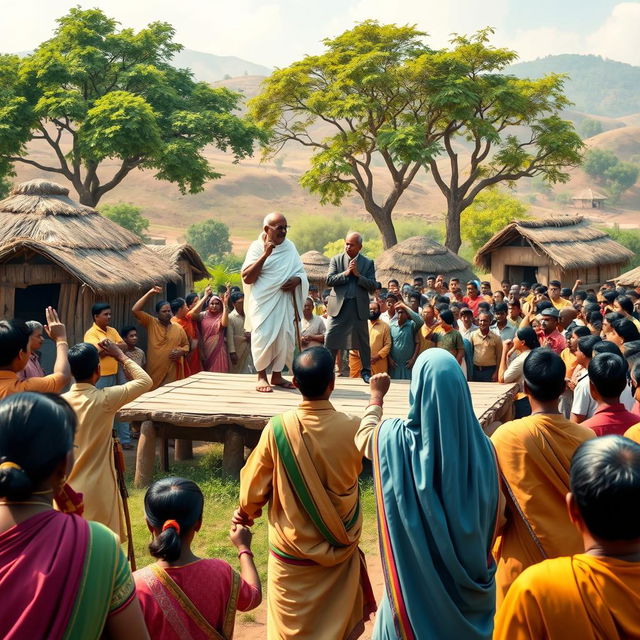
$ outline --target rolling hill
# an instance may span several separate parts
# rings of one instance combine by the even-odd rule
[[[549,73],[564,73],[569,75],[565,85],[566,94],[574,104],[576,110],[596,115],[607,116],[614,118],[636,113],[640,110],[640,67],[591,55],[564,54],[545,57],[527,62],[521,62],[510,66],[507,70],[519,77],[536,78]]]

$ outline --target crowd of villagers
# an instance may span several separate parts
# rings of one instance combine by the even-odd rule
[[[356,638],[364,632],[363,622],[377,609],[373,638],[640,638],[640,512],[631,506],[640,501],[640,289],[617,289],[611,282],[596,291],[564,288],[560,282],[503,284],[496,292],[485,282],[449,280],[436,275],[401,285],[394,279],[371,295],[369,323],[373,374],[367,411],[334,437],[351,439],[326,466],[356,488],[363,457],[373,461],[381,555],[385,580],[383,594],[371,594],[358,544],[363,522],[356,491],[351,523],[329,521],[320,503],[317,527],[344,536],[311,562],[269,563],[269,638]],[[191,544],[203,524],[203,493],[193,481],[167,477],[152,484],[143,501],[154,563],[132,574],[121,545],[127,537],[111,448],[112,426],[126,447],[136,436],[114,418],[120,408],[143,393],[200,371],[251,373],[251,336],[245,331],[243,293],[237,288],[156,303],[154,315],[142,310],[162,290],[154,286],[131,308],[134,318],[147,334],[146,354],[138,345],[137,326],[112,327],[109,302],[95,304],[83,342],[69,347],[65,328],[53,308],[46,309],[46,323],[0,320],[0,637],[13,639],[112,638],[232,638],[236,611],[257,608],[263,596],[251,549],[251,526],[266,502],[281,515],[296,507],[294,498],[260,483],[277,476],[279,462],[252,454],[242,477],[240,503],[228,532],[238,552],[239,573],[223,560],[196,557]],[[307,408],[328,402],[337,376],[359,371],[357,351],[336,357],[323,347],[325,302],[313,288],[300,321],[300,348],[291,371]],[[467,380],[518,384],[514,419],[485,434],[474,416]],[[408,417],[383,419],[384,398],[393,379],[411,379]],[[56,343],[56,358],[51,374],[43,371],[38,354],[46,338]],[[296,518],[277,526],[282,545],[296,546]],[[305,447],[297,443],[302,467]]]

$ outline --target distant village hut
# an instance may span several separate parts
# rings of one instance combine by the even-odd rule
[[[301,255],[301,259],[307,276],[309,280],[310,284],[317,286],[320,294],[326,287],[326,281],[329,269],[330,259],[317,250],[311,250]]]
[[[81,205],[69,198],[69,189],[45,180],[33,180],[17,185],[9,197],[0,202],[0,318],[34,319],[44,323],[44,308],[50,306],[56,308],[67,329],[70,344],[82,341],[85,330],[92,324],[91,306],[98,301],[110,302],[112,310],[112,325],[119,329],[132,319],[131,306],[152,285],[166,286],[180,281],[180,274],[169,261],[146,247],[137,236],[86,206]]]
[[[546,285],[552,280],[558,280],[570,288],[577,278],[583,281],[583,287],[594,287],[614,278],[633,255],[631,251],[615,241],[606,233],[590,225],[583,217],[564,216],[555,218],[532,220],[514,221],[497,233],[476,253],[475,262],[478,267],[491,274],[492,287],[497,288],[504,279],[513,283],[536,282]]]
[[[573,206],[577,208],[593,208],[600,209],[604,207],[607,197],[607,196],[597,192],[590,188],[586,188],[573,196],[572,199]]]
[[[194,291],[195,282],[210,277],[206,266],[198,253],[191,245],[186,243],[178,244],[159,245],[151,244],[146,246],[160,256],[166,264],[173,268],[180,276],[179,282],[171,281],[167,283],[167,299],[172,300],[179,297],[184,297],[189,293]]]
[[[376,274],[377,279],[385,288],[390,279],[397,279],[401,285],[405,282],[412,283],[414,278],[420,276],[426,280],[428,275],[443,275],[447,281],[453,277],[460,278],[461,284],[476,277],[470,264],[462,258],[442,245],[425,236],[416,236],[406,239],[385,251],[375,260]]]

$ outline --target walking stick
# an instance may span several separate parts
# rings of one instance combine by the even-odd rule
[[[131,567],[132,572],[136,570],[135,554],[134,549],[132,532],[130,515],[128,505],[128,492],[125,481],[125,461],[122,446],[114,429],[113,434],[113,448],[114,458],[118,487],[122,499],[128,540],[128,547],[127,554]]]
[[[294,322],[296,334],[296,347],[298,353],[302,350],[301,346],[300,323],[300,319],[299,312],[297,307],[295,295],[295,291],[291,291],[292,297],[292,301],[294,310],[295,322]]]

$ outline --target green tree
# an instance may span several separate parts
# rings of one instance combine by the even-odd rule
[[[501,182],[511,183],[521,178],[541,176],[549,183],[568,181],[565,167],[579,164],[582,143],[571,123],[560,118],[560,111],[569,104],[563,93],[563,77],[553,74],[537,80],[519,79],[501,72],[517,57],[514,51],[489,46],[490,28],[469,37],[455,36],[450,49],[432,50],[423,41],[424,34],[411,26],[383,25],[367,20],[333,39],[325,39],[326,50],[322,55],[310,56],[272,74],[265,82],[263,92],[249,103],[251,115],[271,134],[265,149],[265,158],[273,157],[291,140],[314,150],[311,166],[300,179],[302,185],[320,196],[321,202],[339,205],[343,198],[356,191],[381,232],[385,249],[398,242],[392,215],[397,202],[421,170],[428,169],[447,200],[445,245],[456,252],[461,245],[460,215],[483,189]],[[379,182],[372,168],[381,155],[386,175]],[[436,163],[440,155],[446,157],[446,171]],[[521,138],[515,137],[515,127],[528,132]]]
[[[579,131],[582,138],[585,139],[592,137],[599,134],[603,132],[603,126],[601,121],[587,118],[579,125]]]
[[[120,202],[110,205],[105,205],[99,208],[100,213],[114,222],[135,234],[142,239],[145,239],[150,224],[149,220],[141,215],[141,208],[125,202]]]
[[[462,215],[462,235],[465,241],[469,243],[474,252],[484,245],[492,236],[514,220],[524,219],[528,218],[526,205],[516,198],[496,189],[489,189],[479,195],[471,205],[465,209]]]
[[[294,243],[299,253],[303,253],[313,250],[323,252],[326,244],[339,239],[343,239],[351,228],[349,220],[341,217],[328,218],[306,216],[293,222],[291,230],[288,235],[289,239]]]
[[[194,82],[190,70],[172,68],[170,60],[183,47],[173,41],[174,29],[168,23],[156,22],[137,32],[129,28],[118,29],[118,23],[97,9],[74,8],[59,20],[53,37],[24,58],[0,55],[0,179],[17,161],[63,176],[72,183],[83,205],[95,206],[104,194],[114,188],[135,168],[155,170],[155,178],[175,183],[182,193],[201,191],[206,181],[220,176],[209,164],[202,151],[209,144],[232,152],[236,160],[252,154],[254,141],[262,135],[257,127],[231,113],[238,107],[241,96],[224,88],[213,89],[205,83]],[[44,140],[54,153],[54,160],[48,163],[28,155],[27,144],[32,139]],[[105,179],[107,160],[117,160],[117,168]]]
[[[594,179],[601,180],[605,179],[607,171],[618,163],[618,158],[612,151],[595,148],[589,150],[585,153],[582,167],[587,174]]]
[[[231,243],[229,237],[229,228],[224,223],[210,219],[190,226],[186,229],[186,239],[207,262],[213,262],[218,260],[223,256],[231,251]]]
[[[634,186],[638,178],[640,171],[638,165],[628,162],[618,162],[606,170],[605,175],[609,183],[609,190],[615,203],[618,201],[623,192]]]
[[[624,270],[629,270],[640,266],[640,230],[636,229],[620,229],[617,225],[614,227],[604,229],[613,239],[629,249],[635,254],[634,256],[626,266]]]

